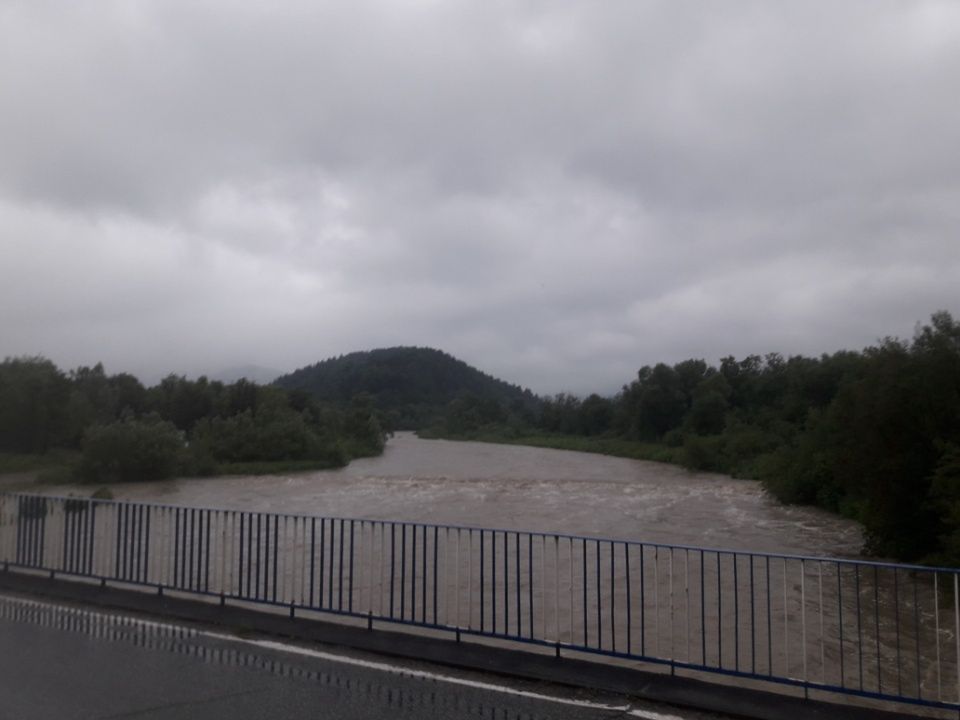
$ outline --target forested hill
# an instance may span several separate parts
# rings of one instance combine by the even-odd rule
[[[455,399],[468,398],[476,405],[478,412],[494,415],[505,411],[528,412],[536,408],[537,400],[530,391],[492,377],[444,352],[430,348],[408,347],[395,347],[353,353],[325,360],[297,370],[276,380],[275,384],[288,390],[302,390],[310,393],[320,402],[347,404],[358,394],[369,394],[387,426],[393,429],[420,429],[435,422]]]

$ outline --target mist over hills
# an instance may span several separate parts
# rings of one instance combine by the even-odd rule
[[[430,424],[440,417],[450,402],[459,397],[474,396],[481,401],[491,401],[507,407],[528,408],[536,405],[537,399],[531,391],[495,378],[440,350],[416,347],[394,347],[351,353],[327,359],[294,371],[277,379],[275,384],[288,390],[301,390],[309,393],[319,401],[340,404],[348,403],[358,394],[368,394],[393,429],[418,429]]]

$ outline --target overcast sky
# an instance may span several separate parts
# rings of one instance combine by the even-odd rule
[[[110,372],[131,371],[150,382],[171,371],[193,376],[247,363],[288,370],[348,351],[403,344],[439,347],[493,374],[543,393],[614,391],[646,363],[778,351],[792,355],[861,348],[888,334],[906,337],[937,308],[960,314],[960,1],[806,0],[775,2],[404,0],[323,2],[0,0],[0,356],[44,354],[65,369],[102,360]]]

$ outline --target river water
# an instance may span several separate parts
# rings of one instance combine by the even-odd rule
[[[410,433],[399,433],[389,441],[383,456],[358,460],[341,469],[284,475],[192,479],[110,486],[117,499],[233,509],[299,513],[593,535],[630,540],[779,553],[852,557],[858,555],[863,541],[859,524],[814,508],[781,505],[766,495],[758,483],[716,474],[693,472],[666,464],[560,450],[480,443],[421,439]],[[89,494],[89,486],[59,486],[51,492]]]

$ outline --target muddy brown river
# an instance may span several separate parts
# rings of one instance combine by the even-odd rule
[[[329,515],[373,519],[398,520],[604,536],[619,539],[805,555],[855,557],[861,552],[862,536],[859,524],[814,508],[784,506],[767,496],[758,483],[716,474],[693,472],[666,464],[551,449],[479,443],[421,439],[410,433],[399,433],[389,441],[383,456],[355,461],[343,469],[283,475],[205,478],[110,486],[117,499],[220,508]],[[46,491],[57,494],[89,494],[89,486],[60,486]]]

